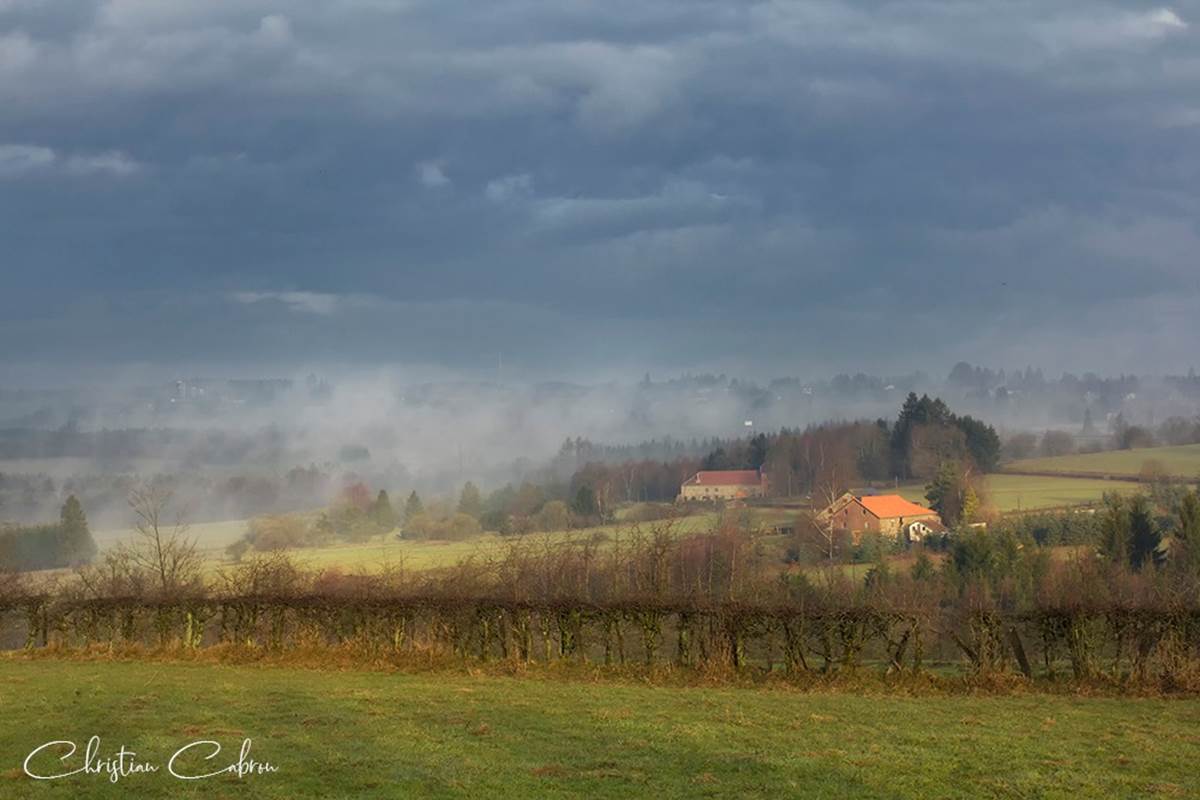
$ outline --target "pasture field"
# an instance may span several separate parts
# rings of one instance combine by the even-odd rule
[[[614,798],[639,797],[974,798],[1193,797],[1200,793],[1200,700],[1086,697],[1046,694],[901,696],[798,691],[781,687],[659,687],[630,683],[474,675],[448,671],[411,674],[186,663],[35,660],[0,658],[0,796],[7,798],[287,798]],[[161,771],[129,775],[113,784],[103,775],[79,775],[52,781],[34,781],[21,768],[32,749],[57,739],[85,743],[93,735],[101,737],[100,755],[112,756],[122,744]],[[252,738],[250,757],[273,764],[278,772],[187,781],[170,776],[165,765],[173,752],[197,740],[217,740],[224,750],[210,762],[183,757],[175,771],[197,775],[235,763],[242,740]],[[60,766],[54,756],[30,765],[42,774],[79,767],[80,756]]]
[[[188,535],[196,539],[199,547],[206,551],[221,552],[245,533],[247,523],[246,519],[220,522],[194,523],[188,526]],[[98,546],[102,550],[122,542],[131,540],[136,534],[132,528],[93,531],[93,536]]]
[[[1121,477],[1137,477],[1146,461],[1156,461],[1163,465],[1169,475],[1182,479],[1195,480],[1200,476],[1200,444],[1134,449],[1021,460],[1008,463],[1003,469],[1012,472],[1042,472]]]
[[[352,571],[373,571],[389,566],[416,570],[449,566],[469,557],[485,559],[499,554],[518,538],[486,533],[481,536],[461,541],[425,540],[399,540],[393,534],[377,537],[364,544],[341,544],[320,548],[303,548],[289,551],[296,561],[312,568],[337,567]],[[537,547],[585,541],[597,536],[603,546],[617,541],[630,530],[629,522],[565,531],[532,533],[519,537],[523,544]],[[707,532],[717,523],[718,514],[709,512],[678,518],[673,522],[673,531],[678,535]],[[792,519],[795,513],[756,509],[747,511],[757,523],[765,525]],[[659,523],[650,522],[640,525],[644,531]]]
[[[416,570],[449,566],[469,557],[487,558],[502,552],[515,538],[488,534],[461,541],[397,539],[394,533],[374,537],[367,542],[354,544],[336,544],[325,547],[292,549],[288,552],[297,562],[316,569],[335,567],[351,571],[375,571],[390,567]],[[225,548],[245,534],[247,520],[196,524],[189,527],[188,535],[195,537],[209,564],[215,567],[226,560]],[[582,542],[599,535],[602,542],[613,542],[629,529],[629,522],[583,529],[529,534],[519,538],[526,544],[550,546],[568,542]],[[715,511],[678,518],[673,524],[676,534],[700,533],[711,529],[718,517]],[[769,509],[748,510],[757,523],[765,525],[792,520],[794,512]],[[132,530],[95,533],[99,547],[103,549],[133,536]],[[643,530],[657,523],[642,523]]]
[[[985,482],[991,503],[1002,513],[1024,510],[1046,509],[1099,504],[1105,492],[1118,492],[1131,493],[1139,490],[1139,484],[1131,481],[1118,481],[1101,479],[993,473],[985,476]],[[912,501],[927,505],[925,484],[910,484],[900,486],[897,492]]]

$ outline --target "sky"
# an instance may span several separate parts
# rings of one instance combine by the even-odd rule
[[[278,374],[315,367],[395,365],[434,374],[580,378],[705,369],[759,375],[927,369],[941,375],[955,361],[1102,372],[1187,371],[1200,327],[1200,3],[1107,3],[1090,0],[742,2],[738,0],[327,0],[316,3],[221,0],[0,0],[0,373],[13,381],[78,369],[101,377],[118,369]]]

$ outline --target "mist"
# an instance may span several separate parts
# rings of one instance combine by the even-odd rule
[[[1002,435],[1058,429],[1078,434],[1089,417],[1096,443],[1108,442],[1115,419],[1152,428],[1173,417],[1191,419],[1200,414],[1200,382],[1194,377],[1064,375],[1051,378],[1029,367],[1008,372],[961,363],[937,378],[920,372],[886,377],[844,373],[827,379],[778,378],[762,382],[720,374],[669,376],[592,383],[446,380],[410,382],[412,375],[399,370],[343,371],[335,380],[311,374],[274,378],[184,378],[151,384],[107,382],[94,387],[3,389],[0,398],[0,518],[24,522],[51,518],[68,493],[80,493],[90,514],[102,527],[123,527],[128,518],[123,495],[139,481],[161,481],[176,487],[181,507],[193,521],[237,519],[259,513],[324,506],[346,484],[357,481],[398,494],[416,490],[432,496],[452,496],[468,480],[488,490],[525,481],[565,481],[588,460],[701,458],[720,441],[837,421],[893,419],[908,392],[941,396],[956,409],[995,425]],[[572,442],[588,443],[582,454]]]

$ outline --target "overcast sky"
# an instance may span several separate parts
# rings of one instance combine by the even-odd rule
[[[749,374],[926,369],[941,375],[957,357],[1002,366],[1120,370],[1187,370],[1200,330],[1200,6],[1083,1],[757,2],[686,0],[329,0],[299,3],[222,0],[0,0],[0,363],[13,376],[64,364],[280,372],[316,365],[416,364],[485,375],[502,359],[512,372],[548,376],[716,368]]]

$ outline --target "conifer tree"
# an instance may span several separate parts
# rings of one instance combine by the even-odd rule
[[[974,522],[979,513],[980,503],[978,495],[974,488],[968,483],[963,490],[962,497],[962,506],[960,514],[962,524],[968,524]]]
[[[945,461],[940,465],[934,478],[926,487],[926,497],[932,509],[938,513],[943,523],[952,528],[960,522],[962,509],[959,489],[960,483],[959,467],[955,462]]]
[[[1193,491],[1186,494],[1181,500],[1173,533],[1172,559],[1176,567],[1185,572],[1194,576],[1200,576],[1200,492]]]
[[[381,489],[372,505],[371,512],[371,519],[386,532],[394,529],[398,523],[397,515],[386,491]]]
[[[414,489],[410,494],[405,504],[404,517],[406,522],[411,520],[416,516],[423,513],[423,505],[416,491]]]
[[[457,511],[477,519],[481,516],[483,510],[483,506],[481,494],[477,486],[473,482],[469,481],[463,486],[460,496]]]
[[[90,561],[97,554],[97,547],[90,531],[85,513],[79,500],[72,494],[67,499],[60,510],[60,526],[62,539],[63,555],[71,563],[80,563]]]
[[[1125,498],[1114,493],[1105,494],[1104,500],[1106,508],[1101,524],[1101,540],[1100,551],[1112,561],[1123,563],[1127,561],[1130,548],[1131,530],[1129,502]]]
[[[1131,500],[1129,513],[1130,525],[1129,558],[1132,567],[1139,570],[1145,566],[1159,563],[1159,550],[1162,540],[1162,535],[1149,502],[1145,496],[1139,495]]]

